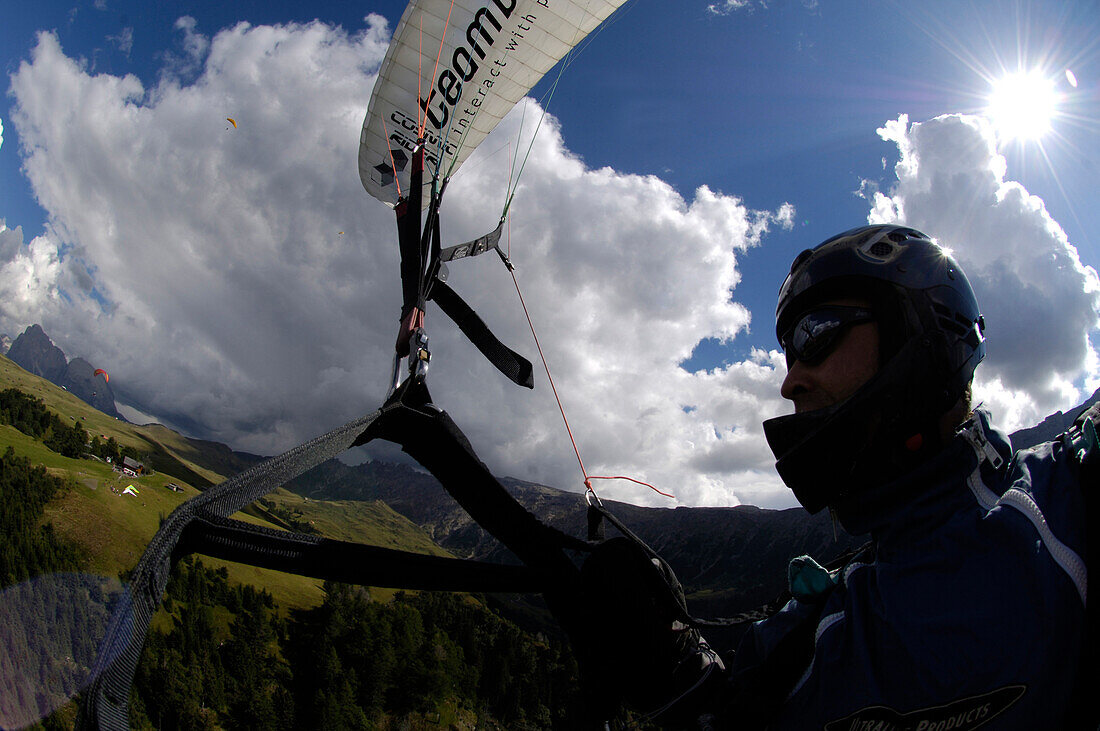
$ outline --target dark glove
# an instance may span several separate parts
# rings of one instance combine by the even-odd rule
[[[668,712],[682,715],[684,706],[692,706],[688,700],[708,678],[725,669],[722,662],[697,630],[690,626],[683,589],[668,564],[629,539],[620,537],[605,541],[588,557],[581,570],[584,600],[593,624],[586,643],[592,646],[578,649],[586,656],[584,684],[598,684],[600,692],[652,717]]]

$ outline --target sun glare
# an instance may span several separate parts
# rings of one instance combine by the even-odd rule
[[[1052,81],[1035,71],[1009,73],[994,82],[986,112],[1002,140],[1037,140],[1051,129],[1051,121],[1057,110],[1059,96]]]

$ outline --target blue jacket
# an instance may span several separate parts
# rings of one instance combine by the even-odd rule
[[[830,577],[805,558],[793,575],[796,595],[778,614],[755,625],[740,646],[729,673],[735,680],[762,666],[782,638],[801,623],[817,622],[812,658],[769,729],[909,729],[925,731],[1065,728],[1064,716],[1080,658],[1087,588],[1083,502],[1075,465],[1066,447],[1058,440],[1013,454],[1007,438],[990,426],[987,413],[979,411],[938,455],[894,483],[874,489],[868,496],[875,509],[843,520],[851,533],[872,535],[871,551]]]

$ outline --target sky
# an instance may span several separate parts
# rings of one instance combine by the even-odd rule
[[[445,247],[495,228],[517,151],[527,156],[505,234],[516,272],[585,466],[592,475],[626,475],[658,485],[671,499],[629,482],[597,483],[601,495],[642,505],[796,505],[776,475],[760,422],[793,409],[778,394],[785,370],[773,328],[775,294],[795,254],[840,231],[869,222],[901,222],[925,231],[954,253],[972,281],[987,322],[988,356],[976,375],[975,395],[1007,432],[1078,404],[1100,385],[1100,246],[1096,175],[1100,160],[1100,9],[1094,1],[1018,0],[845,3],[828,0],[628,1],[578,52],[560,75],[554,69],[473,154],[452,181],[441,213]],[[400,2],[41,2],[7,9],[0,37],[0,332],[13,337],[38,322],[66,353],[107,369],[122,412],[253,453],[276,454],[374,409],[386,394],[401,298],[393,211],[364,193],[356,167],[359,133],[382,58],[405,5]],[[427,313],[433,358],[427,383],[495,473],[580,491],[580,471],[509,275],[494,256],[453,263],[450,282],[504,341],[537,363],[535,391],[516,388],[497,374],[437,310]],[[396,448],[382,445],[350,459],[397,459]]]

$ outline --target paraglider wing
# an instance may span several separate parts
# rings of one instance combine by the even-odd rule
[[[454,0],[413,0],[404,11],[379,72],[362,130],[358,163],[362,183],[369,194],[393,207],[408,192],[412,154],[419,136],[425,139],[425,165],[430,173],[452,174],[502,118],[564,55],[626,0]],[[422,206],[428,206],[428,174]]]
[[[237,127],[237,123],[233,118],[227,117],[226,120],[231,123],[234,129],[238,128]]]
[[[109,376],[107,372],[103,369],[96,369],[93,374],[93,377],[97,376],[102,375],[104,379],[104,381],[109,383]]]

